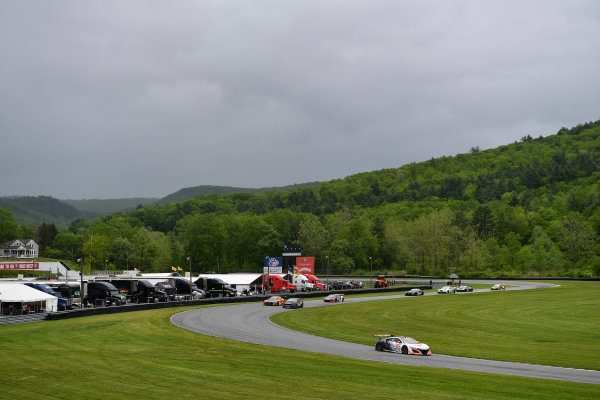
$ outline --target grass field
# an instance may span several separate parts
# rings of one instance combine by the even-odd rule
[[[414,337],[430,345],[433,352],[471,357],[600,370],[600,282],[558,282],[561,286],[556,288],[516,291],[476,293],[382,300],[314,309],[309,309],[275,315],[272,320],[281,325],[309,333],[362,344],[374,344],[373,333],[389,333]]]
[[[582,398],[596,399],[600,397],[600,385],[583,384],[422,367],[392,365],[235,342],[196,334],[173,326],[169,321],[170,315],[188,308],[125,313],[0,327],[0,399],[260,399],[400,399],[404,398],[467,399],[479,398],[488,399],[525,398],[529,399]],[[511,295],[521,296],[518,292],[493,293],[500,302],[512,304]],[[441,296],[444,302],[470,297],[475,304],[480,303],[479,295]],[[587,297],[592,304],[598,292],[582,283],[581,290],[591,291]],[[319,315],[321,310],[297,310],[288,314]],[[339,311],[360,306],[344,305],[331,307]],[[432,301],[426,297],[410,300]],[[354,337],[363,339],[363,334],[358,332]],[[590,329],[595,322],[587,320]],[[565,309],[559,310],[560,320]]]

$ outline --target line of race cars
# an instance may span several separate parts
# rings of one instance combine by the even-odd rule
[[[437,291],[438,294],[450,294],[458,292],[473,292],[473,288],[469,286],[463,285],[462,285],[458,287],[450,286],[444,286]],[[506,285],[504,284],[494,284],[491,288],[492,291],[502,291],[506,290]]]
[[[438,294],[450,294],[458,292],[473,292],[472,286],[462,285],[458,287],[450,286],[444,286],[437,291]],[[286,300],[280,296],[273,296],[263,302],[265,305],[278,306],[284,305]],[[330,294],[324,298],[323,302],[344,302],[344,294]],[[405,292],[405,296],[420,296],[424,295],[424,291],[416,287]],[[505,284],[496,284],[492,286],[491,290],[505,290]],[[296,304],[298,299],[299,298],[292,298],[290,304]],[[289,308],[300,308],[298,307],[286,307]]]
[[[286,299],[280,296],[272,296],[262,302],[266,306],[281,306],[284,308],[303,308],[304,303],[302,298],[294,297]],[[344,294],[330,294],[323,299],[324,302],[335,303],[344,301]]]
[[[403,354],[427,356],[432,355],[431,350],[428,345],[406,336],[397,336],[390,334],[374,334],[373,336],[378,338],[375,344],[375,350],[383,352],[385,351]],[[295,297],[286,299],[280,296],[272,296],[264,301],[264,306],[281,306],[284,308],[303,308],[304,303],[302,298]],[[444,286],[437,291],[438,294],[448,294],[458,292],[473,292],[473,288],[466,285],[462,285],[458,287],[450,286]],[[344,294],[330,294],[323,299],[324,302],[331,302],[335,303],[344,301]],[[424,295],[424,291],[416,287],[405,292],[405,296],[420,296]],[[506,285],[502,284],[496,284],[491,287],[491,290],[505,290]]]

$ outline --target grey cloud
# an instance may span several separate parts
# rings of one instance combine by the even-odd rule
[[[209,184],[261,187],[339,178],[358,172],[392,167],[437,156],[466,152],[472,145],[487,148],[509,143],[527,134],[548,135],[563,127],[599,118],[598,74],[600,39],[600,7],[596,1],[273,1],[150,2],[146,1],[32,2],[8,1],[0,3],[0,94],[0,134],[4,144],[0,164],[1,180],[13,182],[2,194],[48,194],[60,198],[147,196],[163,196],[182,187]]]

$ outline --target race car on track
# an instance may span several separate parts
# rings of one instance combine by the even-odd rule
[[[303,299],[301,298],[288,298],[283,304],[283,308],[303,308]]]
[[[265,300],[264,301],[264,305],[267,306],[280,306],[284,304],[285,300],[285,299],[279,296],[271,296],[271,297]]]
[[[326,296],[323,301],[326,302],[343,302],[344,300],[344,295],[342,294],[331,294],[327,296]]]
[[[405,296],[420,296],[424,295],[424,293],[421,289],[415,288],[414,288],[410,290],[406,292],[405,291]]]
[[[491,287],[491,290],[495,290],[504,291],[505,289],[505,285],[503,284],[496,284]]]
[[[473,290],[473,288],[469,286],[463,285],[457,288],[456,287],[456,292],[472,292]]]
[[[427,356],[432,354],[429,346],[410,337],[398,336],[394,336],[389,334],[379,335],[375,334],[374,337],[379,337],[374,347],[378,351],[386,351],[404,354],[421,355]]]
[[[449,286],[445,286],[437,290],[438,295],[439,294],[451,294],[455,293],[456,289],[457,288]]]

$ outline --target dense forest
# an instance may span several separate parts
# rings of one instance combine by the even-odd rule
[[[488,150],[472,147],[468,153],[433,159],[396,168],[358,174],[312,186],[286,191],[203,195],[187,201],[142,207],[134,211],[109,215],[86,222],[77,219],[67,229],[58,231],[50,224],[17,226],[7,211],[0,209],[0,237],[4,241],[19,237],[37,237],[45,256],[72,260],[82,257],[96,269],[104,269],[107,261],[114,270],[136,267],[143,271],[169,271],[172,265],[188,266],[186,258],[191,256],[193,271],[259,271],[265,256],[281,256],[281,245],[294,243],[302,245],[303,255],[316,257],[317,269],[323,271],[327,261],[331,271],[342,273],[364,273],[372,269],[385,273],[445,276],[453,272],[465,276],[598,276],[600,272],[600,192],[598,167],[600,163],[600,120],[560,130],[554,135],[535,138],[525,136],[515,143]]]

